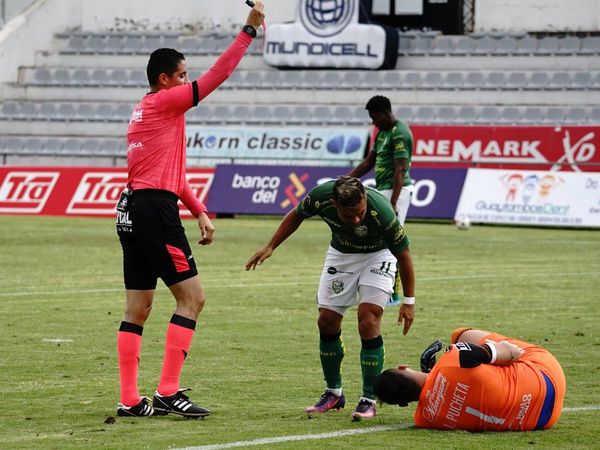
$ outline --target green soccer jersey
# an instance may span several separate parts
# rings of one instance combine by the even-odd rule
[[[304,199],[296,206],[296,211],[299,217],[306,218],[318,215],[327,223],[332,232],[331,246],[342,253],[371,253],[387,248],[393,253],[399,252],[409,245],[409,241],[392,208],[389,201],[381,194],[374,189],[366,188],[367,198],[367,208],[364,220],[354,228],[344,223],[339,217],[332,201],[334,179],[312,189]]]
[[[397,159],[408,159],[408,169],[410,169],[411,160],[413,148],[413,136],[408,126],[401,121],[397,121],[393,128],[387,131],[380,130],[377,135],[372,151],[376,153],[375,170],[376,189],[380,190],[393,189],[393,178],[395,171],[394,161]],[[403,186],[407,186],[412,184],[410,179],[409,170],[407,170],[404,175]]]

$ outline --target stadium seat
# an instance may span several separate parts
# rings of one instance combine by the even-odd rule
[[[436,122],[442,124],[450,124],[455,123],[457,119],[456,112],[454,108],[449,106],[441,106],[437,111],[436,118]]]
[[[485,78],[482,72],[468,72],[465,77],[461,89],[481,89],[485,84]]]
[[[341,85],[341,76],[340,71],[326,71],[323,75],[321,82],[322,87],[328,89],[339,89]]]
[[[581,107],[576,107],[574,108],[569,108],[566,113],[564,117],[564,122],[571,124],[584,124],[588,122],[587,112],[585,108]]]
[[[576,36],[567,36],[559,40],[559,45],[554,54],[561,55],[566,55],[579,54],[581,49],[581,39]]]
[[[402,73],[396,70],[394,71],[386,71],[381,79],[381,88],[386,89],[395,89],[402,84]]]
[[[477,44],[477,40],[469,37],[460,37],[456,43],[453,49],[453,55],[469,55],[473,53]]]
[[[453,38],[449,36],[442,36],[432,40],[433,45],[428,55],[435,56],[446,56],[451,54],[454,46],[453,42]]]
[[[457,119],[459,123],[474,123],[476,119],[477,115],[475,108],[471,106],[463,106],[458,109],[457,115]]]
[[[551,55],[555,54],[559,51],[560,41],[557,37],[552,36],[548,36],[543,38],[539,41],[537,50],[535,51],[536,55]]]
[[[590,88],[592,84],[592,79],[591,75],[589,71],[579,71],[574,73],[570,84],[566,88],[570,90],[585,90]]]
[[[538,124],[542,123],[542,119],[543,115],[542,110],[538,107],[526,107],[523,112],[521,116],[521,120],[525,123],[530,124]]]
[[[476,120],[478,123],[493,124],[497,123],[499,120],[500,112],[498,108],[494,106],[487,106],[482,108]]]
[[[600,125],[600,107],[593,107],[590,112],[588,118],[588,123],[596,125]]]
[[[140,53],[142,46],[142,37],[139,35],[129,34],[123,37],[120,53],[126,54],[130,54],[134,55]]]
[[[259,105],[254,107],[251,111],[249,111],[247,116],[242,118],[244,123],[254,125],[265,125],[279,122],[277,120],[273,121],[272,113],[270,107],[265,105]]]
[[[525,87],[525,89],[532,90],[541,90],[546,89],[549,83],[549,78],[547,72],[536,71],[532,73],[528,81],[528,83]]]
[[[429,106],[422,106],[418,107],[415,115],[414,121],[418,123],[426,124],[435,122],[435,112],[433,108]]]
[[[595,55],[600,54],[600,36],[589,36],[582,39],[581,48],[579,53],[585,55]]]
[[[516,90],[521,90],[525,88],[528,84],[528,78],[526,72],[512,72],[507,75],[506,82],[502,87],[503,89]]]
[[[338,106],[334,108],[333,112],[330,116],[329,123],[333,125],[351,125],[353,120],[353,113],[350,107],[346,106]]]
[[[537,51],[538,41],[535,37],[527,36],[523,38],[516,40],[516,47],[513,52],[514,55],[519,55],[523,56],[532,55]]]
[[[484,37],[481,39],[477,39],[475,48],[471,51],[470,55],[478,55],[480,56],[493,54],[497,46],[497,40],[490,37]]]
[[[554,125],[560,125],[564,122],[565,112],[563,108],[557,107],[551,107],[547,108],[543,117],[542,118],[542,122]]]
[[[404,73],[404,75],[402,80],[402,84],[398,88],[411,90],[420,88],[422,83],[421,73],[413,71],[408,71]]]
[[[462,88],[464,80],[463,79],[463,72],[447,72],[443,78],[443,80],[438,87],[438,89],[454,90]]]
[[[270,118],[271,123],[281,125],[285,124],[293,113],[287,105],[276,105],[273,109]]]
[[[0,117],[5,120],[10,120],[17,119],[18,117],[19,108],[16,102],[10,101],[5,101],[0,108]]]
[[[22,149],[22,153],[35,154],[41,154],[43,149],[43,144],[41,139],[37,138],[27,138],[24,143]]]
[[[30,120],[34,119],[47,121],[54,120],[66,120],[66,118],[58,119],[55,104],[50,102],[43,102],[38,105],[37,113],[37,117],[31,117]],[[29,105],[31,103],[27,103],[22,106]]]
[[[67,54],[77,54],[81,52],[85,47],[85,39],[81,36],[75,35],[71,35],[68,39],[65,47],[62,51],[62,53]]]
[[[514,53],[517,47],[517,39],[512,36],[504,36],[498,40],[495,48],[492,54],[498,56],[505,55],[510,55]]]
[[[549,81],[547,85],[547,89],[554,90],[562,90],[567,88],[570,84],[570,75],[568,72],[564,72],[554,72],[551,76]]]
[[[422,89],[432,89],[434,90],[439,88],[443,83],[443,79],[441,73],[437,71],[432,71],[426,73],[423,78],[421,86]]]
[[[406,106],[400,106],[395,109],[394,114],[397,119],[407,123],[411,121],[413,116],[412,107]]]
[[[484,84],[480,89],[491,90],[499,90],[505,88],[507,81],[506,77],[504,72],[494,71],[488,73],[484,80]]]
[[[408,55],[413,56],[418,56],[427,55],[431,52],[433,39],[425,37],[416,37],[411,41],[411,46],[408,50]]]
[[[497,119],[499,123],[505,124],[509,124],[514,125],[519,123],[520,119],[520,111],[518,107],[504,107],[501,112]]]

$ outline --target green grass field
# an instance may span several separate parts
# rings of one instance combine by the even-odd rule
[[[383,405],[374,420],[352,423],[349,415],[360,394],[359,342],[354,310],[347,317],[343,335],[347,350],[344,368],[345,392],[350,404],[345,411],[307,418],[302,410],[318,398],[323,388],[318,355],[315,293],[329,234],[324,222],[309,220],[256,272],[245,272],[242,267],[251,254],[268,239],[280,220],[252,218],[214,220],[217,230],[214,244],[206,248],[193,247],[207,295],[207,304],[200,317],[194,342],[182,375],[181,385],[195,388],[190,397],[214,412],[207,420],[195,421],[168,416],[145,419],[116,419],[116,423],[104,423],[108,417],[114,417],[118,395],[116,336],[124,302],[121,269],[121,252],[111,219],[73,219],[0,216],[0,383],[3,403],[0,412],[0,448],[46,449],[95,448],[131,449],[200,446],[288,436],[306,436],[301,440],[258,445],[252,448],[359,448],[364,449],[413,448],[598,448],[600,413],[597,409],[565,411],[555,428],[546,432],[472,434],[464,432],[437,432],[401,427],[309,441],[310,435],[409,424],[415,407],[401,408]],[[402,362],[417,366],[421,350],[435,338],[446,338],[452,328],[462,325],[472,325],[513,335],[546,346],[561,361],[569,384],[564,407],[600,406],[600,235],[599,231],[537,229],[478,226],[463,232],[448,224],[407,223],[417,280],[417,316],[409,336],[403,336],[396,324],[397,308],[392,308],[384,315],[383,334],[386,346],[386,367]],[[156,387],[162,358],[164,334],[175,303],[162,284],[144,332],[140,371],[140,393],[151,396]],[[195,243],[198,234],[194,222],[186,221],[187,235]]]

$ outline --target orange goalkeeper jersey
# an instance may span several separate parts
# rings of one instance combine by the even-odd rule
[[[565,379],[560,365],[548,351],[540,347],[496,334],[489,334],[480,343],[508,340],[525,350],[519,361],[506,367],[479,362],[475,356],[483,354],[481,346],[459,342],[449,347],[433,368],[423,388],[415,414],[416,427],[442,429],[457,429],[473,431],[521,431],[550,428],[557,420],[561,412],[565,390]]]

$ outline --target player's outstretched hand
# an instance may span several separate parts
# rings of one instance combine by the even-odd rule
[[[270,245],[266,245],[266,246],[257,251],[248,261],[245,266],[245,268],[247,271],[251,269],[254,270],[259,265],[260,265],[268,258],[272,255],[273,251],[272,247]]]
[[[436,360],[436,354],[443,348],[444,344],[442,340],[436,340],[425,349],[421,355],[420,360],[420,365],[421,371],[425,373],[429,373],[435,364]]]
[[[213,240],[213,236],[215,229],[212,223],[206,213],[200,213],[198,220],[198,224],[201,234],[202,238],[199,242],[200,245],[207,245],[211,244]]]
[[[264,7],[263,3],[259,1],[256,1],[254,6],[250,12],[247,19],[246,24],[251,26],[257,30],[259,29],[264,20],[265,16],[263,11]]]
[[[403,336],[407,334],[414,320],[414,304],[402,304],[399,310],[398,325],[404,323]]]

